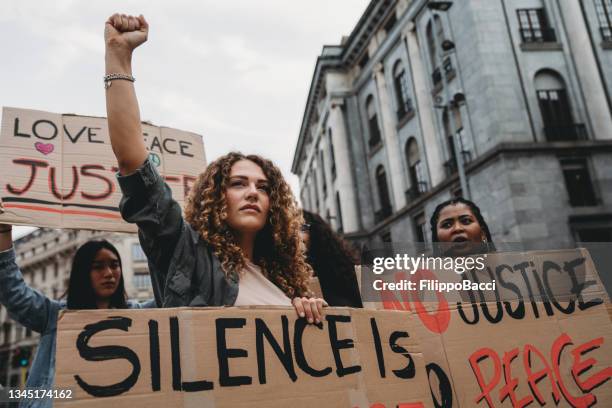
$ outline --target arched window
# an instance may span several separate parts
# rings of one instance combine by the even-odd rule
[[[341,205],[340,194],[339,192],[336,192],[336,200],[337,212],[338,228],[337,232],[342,233],[343,233],[343,222]]]
[[[416,140],[413,136],[406,144],[405,150],[406,160],[408,164],[410,182],[411,186],[408,194],[410,198],[415,198],[427,191],[427,184],[425,180],[424,168],[420,158],[419,148]]]
[[[369,139],[368,144],[371,150],[372,149],[378,146],[381,142],[381,134],[378,122],[377,116],[376,109],[373,96],[371,94],[366,100],[366,109],[368,121]]]
[[[464,141],[464,135],[461,115],[459,109],[453,109],[449,115],[449,110],[445,109],[442,116],[442,120],[444,129],[444,133],[447,143],[447,150],[449,153],[449,158],[444,165],[447,171],[447,174],[450,175],[457,171],[457,153],[453,139],[451,124],[451,114],[454,121],[453,125],[458,144],[458,147],[462,154],[463,163],[467,163],[471,161],[471,154]]]
[[[397,113],[398,119],[402,119],[407,114],[413,111],[412,100],[410,96],[409,86],[406,72],[401,61],[397,61],[394,67],[393,72],[394,85],[397,104]]]
[[[577,140],[586,138],[584,126],[574,124],[571,107],[563,78],[555,71],[546,69],[540,71],[535,75],[534,82],[544,127],[544,133],[548,141],[558,141]]]
[[[332,130],[331,128],[328,128],[329,147],[330,151],[331,161],[331,166],[332,180],[336,180],[336,173],[335,156],[333,143]]]
[[[436,39],[439,45],[444,39],[444,32],[441,19],[439,15],[435,15],[433,19],[430,19],[427,25],[426,30],[426,35],[430,58],[431,66],[436,68],[436,51],[437,53],[436,44]],[[435,34],[438,38],[434,38],[434,24],[435,26]]]
[[[384,169],[383,165],[379,165],[376,170],[376,181],[378,192],[381,209],[375,213],[375,217],[377,222],[381,221],[391,215],[392,211],[390,198],[385,169]]]
[[[612,41],[612,0],[595,0],[595,6],[598,17],[600,30],[601,35],[603,40],[608,42]]]
[[[439,46],[444,40],[444,30],[441,19],[439,15],[435,15],[434,18],[429,21],[426,27],[426,37],[430,60],[430,66],[432,70],[432,78],[434,85],[438,84],[442,80],[440,67],[438,66],[436,40]]]

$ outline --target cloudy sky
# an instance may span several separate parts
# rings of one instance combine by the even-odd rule
[[[1,0],[0,5],[0,105],[82,115],[105,116],[104,93],[101,77],[104,73],[103,29],[106,18],[113,13],[143,14],[150,23],[149,40],[135,52],[133,65],[142,118],[155,124],[192,131],[203,135],[208,161],[232,150],[262,154],[278,163],[295,190],[298,185],[296,177],[290,174],[291,163],[314,66],[323,44],[338,44],[342,36],[349,34],[368,4],[368,0],[314,0],[304,1],[270,0],[203,0],[195,1],[123,0],[87,1],[55,0],[51,1]]]

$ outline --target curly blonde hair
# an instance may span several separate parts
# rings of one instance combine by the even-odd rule
[[[228,186],[231,168],[239,160],[250,160],[260,167],[268,180],[269,186],[270,207],[266,224],[262,230],[257,233],[254,249],[254,262],[260,266],[265,276],[274,283],[290,298],[309,295],[308,282],[312,274],[312,269],[305,259],[305,249],[301,242],[299,233],[304,221],[290,188],[279,169],[270,161],[257,155],[244,155],[238,152],[232,152],[211,163],[204,172],[199,175],[187,199],[185,210],[185,219],[202,237],[210,246],[220,261],[226,276],[235,275],[245,267],[245,257],[237,243],[231,227],[227,223],[227,203],[224,194]]]

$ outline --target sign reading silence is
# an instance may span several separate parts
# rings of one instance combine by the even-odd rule
[[[124,222],[119,213],[118,206],[121,195],[116,179],[117,163],[111,147],[106,118],[81,116],[5,107],[2,112],[2,125],[0,135],[0,167],[2,171],[0,182],[0,196],[5,212],[0,215],[0,222],[23,225],[120,231],[134,231],[135,227]],[[152,161],[173,191],[173,196],[181,206],[198,174],[202,172],[206,165],[202,136],[192,133],[143,123],[143,136]]]
[[[190,308],[130,310],[67,311],[60,316],[57,336],[56,387],[74,390],[73,400],[55,401],[55,406],[80,407],[243,407],[438,408],[555,406],[580,408],[612,406],[612,328],[609,303],[588,252],[581,250],[490,254],[486,274],[494,274],[513,293],[495,292],[490,300],[477,290],[464,300],[450,301],[445,293],[433,302],[424,301],[415,293],[397,297],[391,292],[377,302],[365,302],[369,309],[327,308],[322,324],[308,325],[289,307]],[[548,290],[547,300],[536,300],[535,292]],[[434,276],[441,271],[422,272]],[[543,280],[551,284],[538,287]]]

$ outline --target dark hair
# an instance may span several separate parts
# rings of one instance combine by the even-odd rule
[[[445,207],[461,203],[467,205],[477,220],[482,230],[485,234],[487,241],[487,245],[488,251],[495,251],[496,249],[488,226],[484,219],[478,206],[473,202],[461,197],[457,197],[440,203],[435,209],[430,220],[432,242],[439,242],[437,231],[437,225],[440,213]]]
[[[348,243],[332,230],[330,226],[317,214],[303,210],[303,216],[306,223],[310,225],[309,231],[310,237],[307,252],[307,259],[319,279],[325,300],[332,306],[347,306],[362,307],[354,267],[360,261],[355,251]]]
[[[114,253],[118,258],[120,266],[122,269],[121,258],[116,248],[109,242],[105,240],[94,240],[86,242],[76,252],[73,259],[68,288],[66,293],[67,297],[67,309],[97,309],[96,297],[91,282],[91,273],[93,262],[96,256],[101,249],[106,249]],[[123,273],[121,273],[119,284],[115,292],[111,297],[109,307],[114,308],[127,308],[126,295],[125,291]]]

